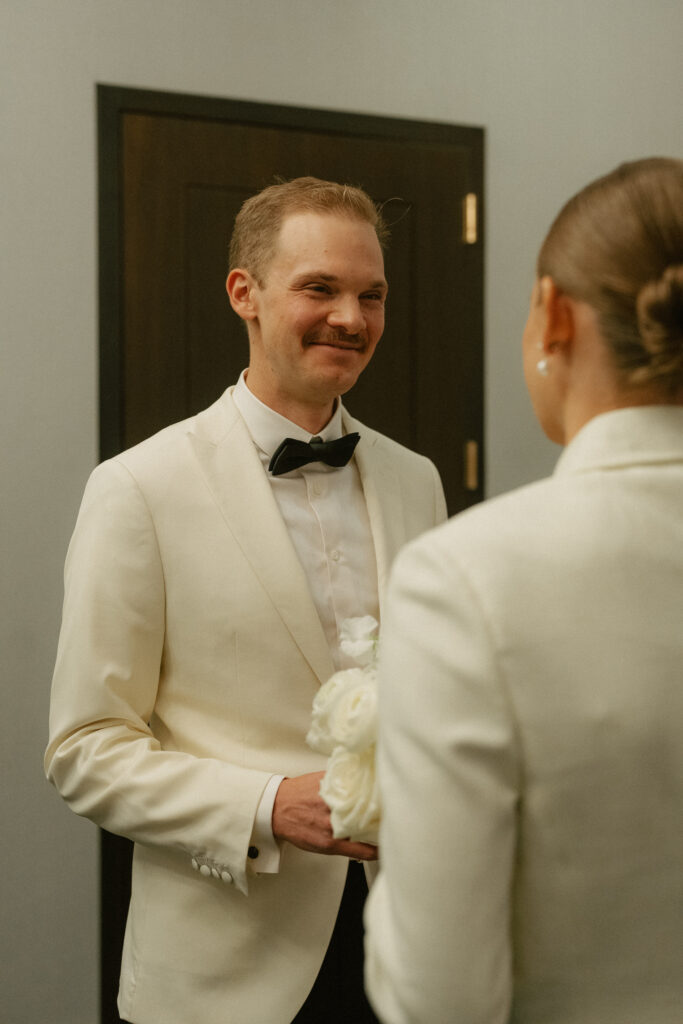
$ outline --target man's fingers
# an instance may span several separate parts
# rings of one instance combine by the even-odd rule
[[[350,840],[335,840],[339,848],[337,852],[341,855],[360,861],[374,861],[378,859],[378,847],[370,844],[360,843],[354,842]]]
[[[371,861],[377,859],[377,847],[370,844],[354,842],[348,839],[333,839],[329,809],[319,794],[320,783],[324,772],[315,772],[292,778],[285,778],[278,789],[273,807],[272,818],[273,835],[278,839],[286,841],[305,850],[324,854],[345,856],[355,860]]]

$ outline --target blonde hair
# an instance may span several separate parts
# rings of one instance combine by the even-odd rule
[[[683,161],[665,158],[651,158],[624,164],[586,187],[567,203],[554,220],[538,256],[537,276],[549,275],[566,294],[590,304],[596,312],[603,337],[611,351],[617,370],[629,385],[652,385],[675,392],[683,385]]]
[[[239,268],[248,270],[261,285],[266,269],[275,252],[280,229],[286,216],[294,213],[307,212],[342,215],[369,223],[374,229],[383,249],[388,238],[388,230],[379,209],[365,191],[355,186],[339,184],[308,176],[273,184],[245,201],[237,215],[230,244],[229,269]]]

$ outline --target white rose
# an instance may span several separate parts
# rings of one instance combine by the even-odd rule
[[[358,667],[337,672],[320,688],[314,699],[312,707],[312,719],[310,728],[306,738],[307,743],[315,750],[326,755],[330,755],[339,743],[335,738],[332,731],[332,718],[335,707],[343,696],[348,692],[357,689],[366,685],[364,671]]]
[[[375,670],[366,668],[365,670],[355,670],[354,676],[359,678],[339,692],[337,698],[329,708],[328,717],[328,728],[333,747],[342,746],[350,751],[359,753],[376,742],[377,732],[377,675]]]
[[[375,750],[374,745],[361,753],[349,752],[340,747],[335,750],[328,762],[327,770],[321,782],[320,793],[330,809],[331,824],[335,838],[350,838],[355,841],[377,844],[380,818],[380,810],[375,771]]]
[[[360,666],[371,665],[375,660],[378,637],[379,624],[373,616],[362,616],[347,619],[343,622],[340,631],[340,649],[349,657],[355,659]]]

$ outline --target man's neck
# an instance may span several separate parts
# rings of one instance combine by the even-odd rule
[[[251,393],[265,405],[309,433],[315,435],[322,431],[330,421],[336,409],[338,399],[334,398],[321,405],[297,402],[278,396],[260,394],[258,390],[254,389],[250,384],[248,371],[246,370],[244,380]]]

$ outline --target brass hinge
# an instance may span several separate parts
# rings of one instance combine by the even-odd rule
[[[463,203],[463,242],[470,245],[476,243],[478,239],[478,201],[476,193],[469,193],[464,196]]]
[[[474,491],[478,490],[479,484],[479,446],[477,441],[471,440],[467,440],[464,446],[464,481],[465,489],[469,491]]]

